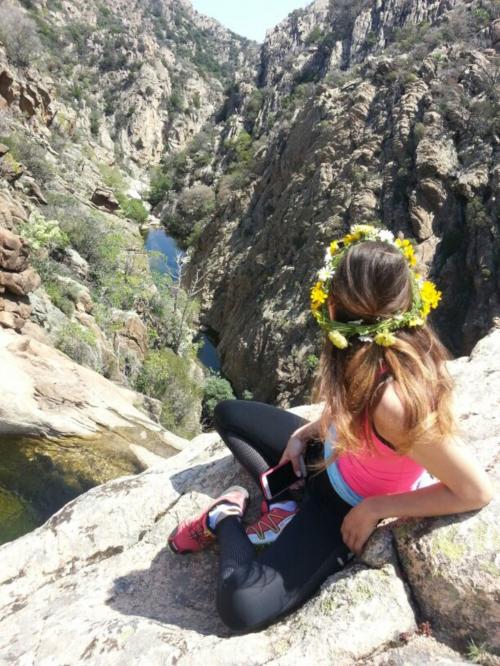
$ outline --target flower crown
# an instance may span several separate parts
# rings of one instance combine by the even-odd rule
[[[356,336],[363,342],[372,342],[384,346],[390,346],[397,341],[392,332],[404,327],[422,326],[431,310],[437,307],[442,295],[431,281],[425,280],[415,271],[416,259],[410,240],[395,238],[392,232],[364,224],[352,225],[349,233],[340,240],[331,242],[325,254],[325,265],[318,273],[318,280],[311,290],[311,312],[334,346],[342,350],[349,345],[349,338]],[[408,311],[395,314],[389,317],[379,317],[375,323],[367,323],[361,319],[353,321],[341,322],[330,319],[327,304],[327,300],[332,280],[338,266],[348,249],[354,245],[366,241],[381,241],[397,247],[401,252],[409,265],[413,294],[412,303]]]

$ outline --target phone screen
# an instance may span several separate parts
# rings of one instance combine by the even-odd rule
[[[284,465],[279,467],[266,475],[266,477],[270,492],[273,497],[288,488],[299,479],[298,478],[294,471],[293,466],[291,462],[288,462]]]

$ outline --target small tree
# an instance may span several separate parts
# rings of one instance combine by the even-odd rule
[[[213,413],[216,406],[220,401],[235,398],[231,385],[228,380],[221,377],[220,373],[210,370],[210,374],[205,381],[203,389],[202,414],[202,420],[204,424],[208,426],[212,424],[213,418]]]

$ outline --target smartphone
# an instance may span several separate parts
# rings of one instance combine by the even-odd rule
[[[271,499],[280,494],[294,484],[301,478],[305,477],[305,467],[302,457],[301,462],[302,477],[297,477],[292,465],[291,460],[268,470],[261,474],[261,485],[265,499]]]

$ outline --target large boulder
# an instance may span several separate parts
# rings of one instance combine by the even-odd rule
[[[40,275],[31,267],[30,267],[25,270],[17,273],[6,271],[0,271],[0,292],[7,290],[16,295],[25,296],[39,287],[41,283]]]
[[[97,187],[94,191],[92,195],[91,200],[96,206],[112,212],[117,211],[120,205],[116,197],[111,189],[103,187]]]
[[[397,551],[422,613],[441,634],[453,634],[458,644],[464,648],[471,639],[500,653],[500,531],[499,526],[500,502],[497,497],[489,506],[479,512],[404,523],[394,530]],[[500,480],[500,329],[495,329],[478,343],[470,356],[451,362],[450,367],[456,383],[457,408],[460,414],[460,425],[464,438],[497,484]]]
[[[136,407],[143,402],[140,394],[115,384],[88,368],[79,365],[60,352],[32,338],[0,329],[0,364],[2,368],[0,375],[0,432],[5,436],[91,436],[104,430],[122,430],[126,439],[143,442],[156,453],[169,455],[183,447],[187,441],[164,430]]]
[[[4,270],[20,272],[25,270],[28,266],[29,260],[29,248],[27,243],[19,236],[4,228],[0,228],[0,268]]]
[[[3,227],[11,231],[14,230],[17,225],[28,220],[28,215],[20,203],[13,199],[7,191],[0,191],[0,227]],[[0,147],[0,156],[2,156],[2,147]]]

